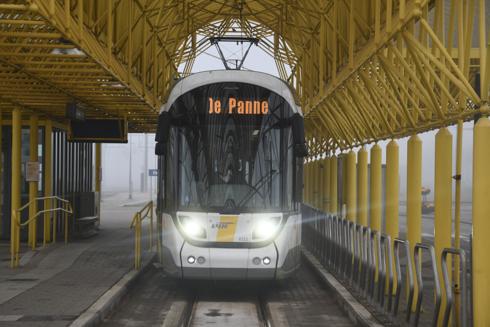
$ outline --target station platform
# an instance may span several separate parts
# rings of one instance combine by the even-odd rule
[[[296,276],[282,283],[223,285],[219,283],[194,284],[170,279],[158,268],[158,264],[149,264],[154,254],[143,251],[143,270],[133,270],[134,256],[134,236],[129,227],[133,214],[149,199],[147,194],[137,194],[129,201],[126,194],[106,194],[102,200],[101,225],[98,234],[88,239],[72,240],[67,244],[60,242],[35,251],[22,250],[21,266],[16,269],[9,268],[9,243],[0,243],[0,326],[118,326],[169,326],[181,324],[182,317],[187,317],[189,324],[195,326],[211,323],[226,326],[232,316],[208,314],[213,310],[222,310],[237,316],[248,310],[263,312],[267,319],[275,322],[274,326],[318,326],[326,324],[334,326],[395,326],[403,323],[406,312],[406,294],[401,297],[399,319],[393,319],[380,313],[377,307],[362,299],[354,287],[349,287],[349,282],[330,275],[326,278],[321,276],[329,274],[319,263],[312,265],[313,256],[306,251],[303,266]],[[432,325],[434,304],[431,298],[434,288],[431,278],[432,271],[428,260],[424,257],[423,268],[425,288],[420,326]],[[354,306],[365,317],[354,318],[349,306]],[[335,285],[328,285],[322,279],[331,279]],[[128,287],[120,295],[115,294],[122,287]],[[462,242],[465,249],[469,247],[468,242]],[[256,320],[261,324],[260,314]],[[93,310],[103,310],[103,314]],[[428,243],[434,240],[424,239]]]
[[[70,240],[68,244],[60,242],[35,251],[22,250],[21,267],[14,269],[9,268],[9,245],[5,243],[0,244],[0,326],[69,326],[104,294],[133,269],[134,236],[129,227],[133,214],[137,210],[134,206],[143,200],[144,196],[135,197],[132,201],[127,200],[127,194],[113,194],[104,198],[101,215],[103,219],[97,236],[81,240]]]

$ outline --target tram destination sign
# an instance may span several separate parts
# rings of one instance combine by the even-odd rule
[[[267,100],[246,100],[238,99],[234,97],[230,97],[227,104],[226,108],[222,108],[222,104],[221,100],[209,97],[208,101],[209,105],[208,110],[208,114],[228,114],[251,115],[264,115],[268,114],[269,110],[269,104]]]

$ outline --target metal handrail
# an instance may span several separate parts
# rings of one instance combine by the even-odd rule
[[[431,325],[436,326],[439,322],[444,326],[448,325],[454,305],[454,294],[449,276],[447,264],[447,254],[453,254],[459,255],[461,262],[461,290],[463,294],[461,305],[461,326],[466,326],[468,319],[468,303],[472,298],[467,296],[468,288],[466,278],[466,259],[464,251],[460,251],[453,249],[445,249],[440,258],[446,292],[447,304],[443,315],[440,315],[442,299],[441,285],[434,247],[428,244],[419,243],[412,247],[407,240],[396,238],[392,239],[389,235],[372,230],[368,227],[347,220],[343,217],[331,214],[323,213],[316,209],[304,206],[304,219],[305,247],[310,248],[311,252],[321,258],[320,262],[334,275],[354,289],[371,304],[386,313],[395,321],[399,313],[400,300],[404,289],[407,294],[406,314],[404,318],[409,325],[418,326],[421,312],[424,289],[421,260],[422,252],[427,251],[430,255],[430,261],[433,275],[435,299],[435,310]],[[406,257],[405,277],[402,269],[401,250]]]
[[[381,257],[381,264],[380,266],[382,270],[382,278],[379,278],[378,290],[379,294],[379,300],[381,308],[384,308],[385,292],[386,283],[388,283],[388,308],[390,308],[392,299],[391,296],[393,289],[393,258],[391,236],[381,233],[379,241]]]
[[[423,296],[424,285],[422,275],[422,265],[420,261],[420,250],[425,250],[429,252],[431,260],[435,290],[435,295],[436,301],[432,325],[437,326],[439,314],[441,303],[441,289],[440,285],[439,276],[437,270],[435,251],[433,246],[428,244],[417,243],[414,248],[414,252],[413,252],[416,271],[417,281],[417,299],[414,322],[414,326],[418,326]]]
[[[462,297],[461,306],[461,314],[459,324],[462,327],[466,327],[467,323],[467,310],[466,267],[466,257],[464,249],[448,248],[444,248],[442,252],[441,261],[441,265],[444,282],[446,297],[446,306],[444,311],[443,320],[443,326],[448,326],[450,317],[451,310],[454,303],[454,292],[450,280],[448,271],[447,258],[448,254],[458,255],[460,260],[460,270],[461,268],[460,280]]]
[[[395,292],[395,298],[393,308],[393,315],[397,316],[398,312],[399,302],[403,283],[400,260],[399,247],[403,246],[407,260],[406,270],[407,270],[408,289],[407,314],[406,319],[407,323],[410,319],[411,309],[411,304],[413,300],[414,292],[414,279],[411,261],[410,258],[410,248],[409,241],[395,238],[393,244],[394,248],[393,253],[394,251],[395,268],[396,272],[397,284]]]
[[[17,209],[12,210],[13,223],[12,227],[11,244],[11,267],[15,268],[19,266],[20,258],[20,230],[34,221],[42,214],[49,212],[63,212],[65,221],[64,232],[65,245],[68,241],[68,215],[73,215],[73,209],[70,201],[56,196],[45,196],[33,199],[24,205]],[[49,209],[38,210],[35,214],[29,217],[25,222],[21,222],[21,217],[22,211],[30,207],[34,203],[42,200],[56,200],[61,202],[61,206]],[[53,243],[56,242],[55,224],[53,224]],[[42,244],[46,244],[46,238]],[[34,250],[35,245],[33,245]]]
[[[142,231],[142,223],[147,217],[150,221],[149,228],[149,250],[153,249],[153,227],[154,209],[153,201],[150,201],[140,210],[134,215],[130,225],[130,229],[135,229],[135,239],[134,248],[135,252],[134,259],[134,269],[141,269],[141,257],[142,249],[141,251]]]

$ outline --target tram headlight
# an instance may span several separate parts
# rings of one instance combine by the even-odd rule
[[[280,226],[281,221],[281,217],[274,216],[272,217],[262,217],[258,218],[254,225],[252,236],[253,240],[266,240],[270,239],[275,236]]]
[[[199,220],[193,217],[189,216],[179,216],[179,221],[183,231],[188,237],[194,238],[205,239],[207,236],[205,228],[202,225]]]

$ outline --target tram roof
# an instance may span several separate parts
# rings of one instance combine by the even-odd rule
[[[201,86],[225,82],[237,82],[255,85],[268,89],[283,97],[289,104],[294,112],[302,113],[300,106],[295,101],[293,93],[288,84],[276,77],[262,72],[237,70],[214,70],[210,71],[206,71],[193,74],[178,81],[177,83],[171,91],[167,102],[161,106],[160,112],[168,111],[171,105],[182,95]]]

